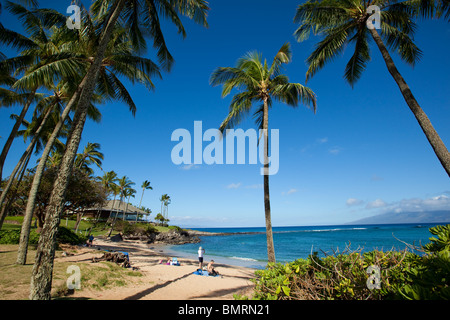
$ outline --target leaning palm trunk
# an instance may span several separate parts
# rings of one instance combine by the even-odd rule
[[[425,113],[419,105],[406,82],[399,72],[394,63],[378,32],[374,29],[369,29],[373,38],[379,49],[383,57],[387,67],[390,73],[396,82],[406,102],[413,113],[427,138],[435,153],[450,178],[450,154]]]
[[[45,124],[51,113],[51,108],[49,108],[41,122],[32,140],[25,151],[11,174],[9,179],[0,197],[0,206],[1,210],[0,215],[0,228],[1,230],[7,212],[8,206],[4,203],[7,195],[12,185],[16,175],[19,172],[20,168],[24,168],[21,170],[24,171],[39,137],[40,134],[45,125]]]
[[[2,179],[2,172],[6,157],[8,153],[13,141],[15,138],[19,128],[22,123],[22,119],[23,120],[31,105],[35,96],[37,89],[38,88],[34,88],[30,94],[28,99],[15,123],[11,132],[4,146],[0,155],[0,182]]]
[[[276,263],[273,236],[271,221],[270,197],[269,190],[269,172],[268,149],[268,103],[267,96],[264,100],[263,130],[264,142],[264,203],[265,213],[266,235],[267,241],[268,263]]]
[[[23,154],[13,170],[6,184],[0,197],[0,229],[2,228],[5,217],[6,218],[12,198],[15,196],[11,195],[14,183],[17,174],[20,173],[19,175],[24,172],[31,156],[36,142],[32,142]],[[8,193],[10,195],[8,200],[7,197]],[[16,185],[21,182],[17,181]]]
[[[54,129],[46,145],[42,154],[34,176],[27,201],[27,204],[22,227],[18,252],[18,255],[16,263],[22,265],[26,264],[26,259],[28,246],[28,242],[32,218],[33,216],[38,192],[42,179],[47,159],[60,132],[72,108],[77,100],[86,81],[87,77],[86,75],[67,104],[61,115],[59,120]]]
[[[101,38],[96,56],[86,76],[86,84],[82,91],[74,119],[72,133],[67,143],[66,149],[57,175],[46,211],[46,218],[38,244],[35,261],[32,272],[30,288],[30,299],[35,300],[50,300],[51,294],[52,277],[56,235],[58,230],[61,214],[64,208],[64,200],[69,178],[80,141],[86,118],[88,109],[108,43],[111,37],[113,29],[124,5],[124,1],[122,0],[113,9]]]

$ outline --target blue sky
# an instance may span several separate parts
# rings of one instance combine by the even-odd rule
[[[258,50],[270,62],[284,42],[291,42],[293,61],[284,69],[291,82],[305,83],[306,60],[318,38],[299,43],[291,36],[297,27],[292,21],[299,1],[228,0],[210,2],[209,30],[184,20],[188,35],[183,41],[171,25],[164,27],[166,40],[176,62],[172,71],[163,75],[163,81],[155,80],[156,90],[150,93],[140,85],[128,86],[138,108],[135,119],[124,105],[117,103],[99,106],[103,116],[101,124],[88,122],[83,133],[81,148],[89,142],[99,142],[105,157],[102,169],[116,171],[119,176],[127,175],[139,187],[144,180],[150,180],[154,190],[145,192],[143,203],[157,214],[160,209],[159,197],[165,192],[173,198],[168,210],[172,224],[189,227],[264,226],[263,178],[259,173],[261,165],[174,165],[171,160],[171,150],[178,143],[170,141],[172,132],[180,127],[193,132],[194,121],[202,121],[203,129],[217,128],[226,116],[231,97],[221,99],[221,88],[209,86],[209,78],[213,70],[220,66],[233,66],[238,58],[250,51]],[[339,224],[390,211],[450,209],[450,189],[449,180],[387,69],[378,50],[372,41],[371,46],[372,60],[353,89],[343,80],[344,68],[354,48],[349,47],[342,56],[324,68],[307,84],[318,96],[317,114],[302,105],[295,109],[275,103],[269,115],[269,127],[280,131],[280,170],[269,178],[273,226]],[[450,100],[448,93],[450,86],[448,55],[450,47],[450,25],[442,20],[421,21],[415,41],[423,51],[423,58],[413,69],[392,54],[399,70],[446,145],[450,147]],[[14,143],[5,166],[5,174],[10,172],[26,146],[19,138]],[[0,110],[0,137],[6,138],[13,124],[8,115],[20,108],[4,109]],[[40,1],[41,7],[52,7],[62,11],[71,3]],[[4,11],[1,17],[6,26],[18,31],[19,25]],[[255,127],[250,115],[240,126],[244,130]],[[132,203],[139,203],[139,191]]]

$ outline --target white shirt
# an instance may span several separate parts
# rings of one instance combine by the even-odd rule
[[[203,249],[200,250],[199,248],[198,253],[198,257],[203,257],[203,253],[206,251]]]

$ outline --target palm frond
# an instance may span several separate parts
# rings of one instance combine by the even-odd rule
[[[349,34],[356,26],[356,24],[354,21],[350,21],[340,27],[328,30],[326,37],[315,46],[315,49],[307,59],[308,67],[306,75],[306,82],[314,76],[316,72],[320,70],[325,64],[329,62],[342,53]]]
[[[349,84],[353,87],[356,82],[360,79],[362,73],[366,67],[367,63],[370,59],[370,50],[367,37],[367,31],[365,28],[361,28],[355,36],[350,40],[355,42],[355,46],[354,53],[347,64],[345,69],[344,78]]]

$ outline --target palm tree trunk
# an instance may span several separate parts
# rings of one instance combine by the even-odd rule
[[[60,217],[64,207],[64,202],[65,194],[75,158],[79,145],[86,118],[87,112],[96,83],[103,58],[114,27],[125,3],[121,0],[115,7],[110,16],[101,38],[95,59],[88,72],[86,84],[82,91],[78,104],[77,112],[74,118],[73,128],[71,136],[67,143],[66,149],[57,175],[46,211],[46,219],[40,236],[31,278],[30,291],[30,300],[50,300],[51,294],[52,278],[56,236],[60,221]]]
[[[110,237],[113,231],[114,226],[117,218],[118,212],[118,210],[117,210],[114,218],[112,219],[111,224],[111,228],[108,234],[108,237]],[[116,197],[115,195],[111,210],[110,216],[112,215],[114,208]]]
[[[139,208],[141,208],[141,204],[142,202],[145,189],[144,187],[143,189],[143,193],[142,191],[141,199],[139,204]]]
[[[60,132],[71,110],[78,98],[87,79],[87,76],[85,76],[63,111],[58,122],[55,127],[46,145],[42,154],[34,176],[27,201],[27,204],[23,221],[18,253],[16,264],[24,265],[26,261],[29,235],[30,231],[31,223],[34,212],[37,196],[42,179],[47,159]]]
[[[34,135],[32,140],[23,154],[21,158],[11,174],[11,175],[1,195],[0,200],[0,206],[1,210],[0,215],[0,228],[1,230],[7,211],[7,205],[3,205],[6,198],[6,196],[9,191],[11,187],[15,177],[20,168],[26,160],[30,158],[33,150],[48,118],[51,113],[52,109],[50,108],[46,113]]]
[[[37,89],[36,87],[30,94],[30,95],[19,116],[15,123],[7,140],[4,146],[0,155],[0,181],[2,181],[2,172],[6,157],[8,153],[13,141],[15,138],[19,128],[22,123],[22,119],[23,120],[31,105],[35,96]]]
[[[276,263],[273,236],[271,221],[270,197],[269,190],[269,172],[268,149],[268,103],[267,96],[264,100],[263,130],[264,140],[264,204],[265,212],[266,234],[267,242],[268,262],[271,263],[271,262]]]
[[[406,102],[416,118],[440,162],[443,167],[449,176],[450,178],[450,154],[425,113],[419,105],[408,86],[396,67],[389,53],[376,29],[369,29],[383,57],[387,67],[390,73],[396,82]]]
[[[0,229],[2,228],[4,220],[6,217],[11,203],[13,198],[15,197],[15,191],[13,196],[10,192],[13,188],[15,176],[20,172],[24,173],[28,164],[29,160],[31,156],[36,143],[37,142],[33,140],[27,148],[16,165],[7,182],[1,195],[0,200]],[[6,197],[9,193],[11,195],[7,201]],[[16,184],[16,187],[20,182],[19,180]]]

